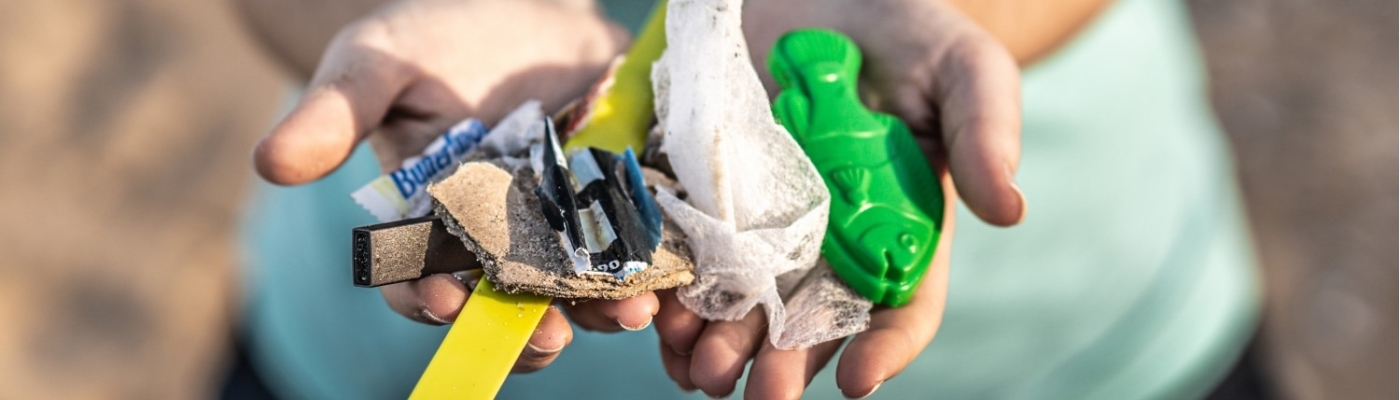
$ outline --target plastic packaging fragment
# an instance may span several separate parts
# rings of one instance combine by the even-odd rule
[[[572,184],[569,179],[564,158],[553,129],[552,123],[547,123],[546,128],[547,142],[543,148],[544,154],[539,158],[542,162],[542,169],[537,170],[540,178],[539,184],[535,190],[535,194],[540,200],[542,211],[551,228],[559,234],[561,245],[573,263],[575,272],[584,272],[592,268],[588,260],[588,252],[584,246],[578,212],[577,202]]]
[[[427,185],[449,176],[487,133],[483,124],[475,119],[467,119],[449,128],[447,132],[429,144],[422,155],[404,160],[401,167],[375,179],[351,194],[352,199],[373,215],[382,223],[424,216],[431,210],[431,199],[425,190]]]
[[[804,300],[802,309],[787,310],[776,278],[790,274],[806,275],[818,260],[830,197],[821,177],[790,135],[773,119],[766,95],[751,64],[740,26],[741,0],[672,0],[667,11],[667,50],[653,68],[655,103],[664,138],[661,148],[688,196],[684,201],[669,191],[658,190],[657,199],[663,210],[685,232],[696,258],[696,282],[677,291],[681,303],[707,320],[738,320],[759,304],[764,307],[769,323],[769,341],[782,348],[809,347],[814,339],[864,329],[864,321],[794,321],[787,317],[810,318],[823,308],[839,303]],[[802,285],[821,281],[803,279],[791,293],[813,290],[811,299],[823,299],[831,288]],[[800,335],[784,333],[790,325],[818,330]],[[827,322],[844,324],[838,327],[822,327]]]
[[[647,232],[648,241],[647,246],[653,248],[660,245],[662,237],[662,214],[651,192],[647,189],[641,167],[633,151],[629,147],[619,159],[625,165],[626,187],[630,200],[637,209],[640,217]]]
[[[486,158],[510,158],[527,149],[533,143],[541,140],[544,129],[544,113],[538,100],[530,100],[523,103],[499,122],[481,142],[478,147]]]
[[[559,236],[560,244],[572,263],[575,272],[581,274],[594,273],[609,274],[621,279],[645,269],[652,261],[652,254],[659,244],[659,218],[655,219],[657,238],[651,238],[650,220],[643,219],[642,203],[625,192],[617,167],[623,158],[604,150],[590,148],[579,151],[565,159],[552,123],[545,121],[546,144],[531,149],[541,153],[530,156],[539,169],[540,184],[535,190],[546,220]]]
[[[532,141],[538,141],[543,113],[539,100],[530,100],[523,103],[504,118],[488,132],[479,120],[469,118],[451,127],[425,149],[422,155],[405,160],[400,168],[373,180],[351,194],[352,199],[383,223],[425,216],[431,209],[431,199],[425,190],[428,184],[437,182],[451,175],[466,158],[478,149],[490,157],[501,157],[504,162],[513,166],[523,164],[523,160],[509,158],[528,147]]]

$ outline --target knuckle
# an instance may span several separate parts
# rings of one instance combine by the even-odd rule
[[[391,50],[397,48],[397,38],[398,34],[393,22],[382,18],[371,17],[354,22],[342,31],[339,39],[347,41],[351,44],[377,50]]]

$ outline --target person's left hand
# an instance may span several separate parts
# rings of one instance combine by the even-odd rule
[[[847,34],[861,47],[866,58],[861,80],[877,109],[894,114],[907,123],[919,139],[945,190],[945,225],[933,262],[910,303],[898,308],[878,308],[872,312],[870,328],[851,339],[837,364],[836,380],[845,397],[868,397],[884,382],[900,373],[932,340],[940,324],[946,298],[955,202],[960,194],[971,211],[986,222],[1001,226],[1015,225],[1024,217],[1026,202],[1012,179],[1019,160],[1020,115],[1019,76],[1017,65],[1001,44],[952,6],[940,0],[898,0],[875,2],[840,0],[754,0],[744,10],[744,25],[753,58],[771,96],[778,92],[767,74],[766,55],[777,38],[790,30],[807,27],[827,27]],[[749,359],[753,360],[745,395],[752,398],[798,398],[820,369],[833,358],[844,340],[835,340],[801,350],[778,350],[767,341],[765,316],[757,308],[741,321],[705,322],[680,304],[672,291],[658,293],[662,306],[655,320],[664,368],[683,390],[700,389],[712,397],[730,396]]]
[[[253,155],[258,173],[267,181],[290,186],[320,179],[342,165],[362,140],[369,140],[384,172],[399,168],[404,159],[418,154],[449,127],[469,116],[492,124],[527,99],[540,99],[545,110],[554,110],[585,93],[629,40],[625,32],[597,13],[590,1],[558,0],[397,0],[345,27],[328,46],[299,104],[260,142]],[[549,308],[515,363],[514,372],[531,372],[549,365],[572,340],[572,326],[598,331],[640,330],[648,326],[658,307],[658,300],[649,292],[628,299],[589,301]],[[470,293],[466,284],[450,274],[434,274],[420,279],[383,286],[380,290],[389,308],[416,322],[439,325],[455,321]]]

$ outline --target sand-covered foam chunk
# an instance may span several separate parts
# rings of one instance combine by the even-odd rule
[[[653,255],[653,265],[622,280],[609,275],[579,274],[575,272],[555,234],[543,217],[540,205],[533,191],[536,184],[534,171],[527,166],[515,168],[514,174],[489,162],[470,162],[461,166],[455,174],[427,188],[435,202],[434,212],[443,218],[450,232],[457,236],[482,262],[488,279],[507,292],[526,292],[563,298],[625,299],[646,292],[689,284],[694,278],[684,235],[671,223],[664,226],[662,243]]]

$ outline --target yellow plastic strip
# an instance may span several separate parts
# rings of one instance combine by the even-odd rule
[[[529,294],[510,294],[496,290],[488,280],[482,279],[471,295],[418,382],[409,398],[413,400],[458,399],[489,399],[494,398],[549,305],[551,297]]]
[[[666,1],[657,1],[649,19],[616,71],[613,86],[595,100],[589,121],[564,144],[566,152],[589,147],[594,147],[620,154],[630,147],[639,154],[645,145],[653,115],[653,99],[651,77],[652,64],[660,57],[665,47],[665,19]]]
[[[509,294],[496,290],[488,280],[482,279],[471,295],[411,394],[410,400],[463,399],[487,399],[494,398],[553,298],[530,294]],[[658,1],[647,23],[616,73],[613,87],[597,99],[589,121],[567,144],[568,148],[596,147],[619,153],[630,147],[640,152],[645,144],[653,109],[650,73],[652,64],[661,54],[665,46],[665,1]]]

